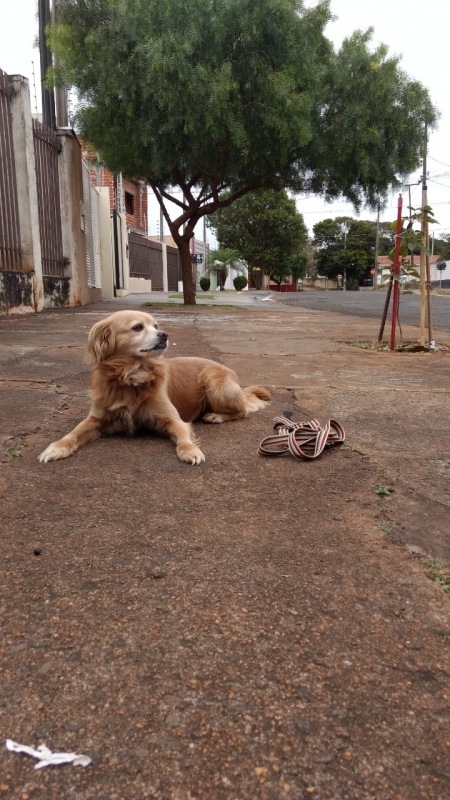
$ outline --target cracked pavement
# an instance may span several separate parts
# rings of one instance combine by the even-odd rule
[[[38,464],[38,453],[83,418],[88,406],[88,372],[82,350],[90,325],[116,308],[137,306],[136,296],[94,307],[0,320],[0,456],[1,552],[4,574],[0,587],[2,634],[0,642],[0,732],[3,739],[88,754],[94,761],[86,770],[68,765],[36,773],[27,757],[0,750],[0,797],[68,800],[154,798],[161,800],[348,800],[447,800],[449,776],[450,599],[424,575],[425,554],[448,559],[449,456],[446,435],[449,354],[391,354],[360,350],[342,342],[376,338],[378,322],[311,309],[216,310],[151,309],[170,336],[172,354],[212,357],[237,370],[242,384],[260,383],[272,389],[273,405],[237,423],[196,427],[208,461],[198,468],[180,463],[169,440],[151,436],[105,438],[54,464]],[[272,431],[272,416],[291,409],[295,419],[335,417],[346,427],[346,444],[309,463],[259,457],[257,443]],[[396,491],[380,499],[374,492],[381,483]],[[416,330],[406,328],[405,337],[414,338]]]

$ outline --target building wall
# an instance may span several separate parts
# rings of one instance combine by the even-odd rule
[[[121,176],[116,176],[104,167],[96,163],[96,154],[83,145],[83,158],[89,165],[92,184],[97,188],[108,188],[111,214],[114,209],[126,215],[127,225],[132,229],[147,235],[148,223],[148,210],[147,187],[144,182],[127,179]],[[132,212],[125,210],[129,206],[128,201],[132,202]]]

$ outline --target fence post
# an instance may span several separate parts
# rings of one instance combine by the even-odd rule
[[[59,175],[61,206],[61,221],[63,241],[63,251],[68,260],[68,275],[71,279],[70,283],[69,306],[87,305],[90,301],[90,291],[88,286],[83,211],[83,197],[81,155],[81,148],[75,133],[68,129],[59,129],[57,133],[61,148],[59,159]]]
[[[10,75],[9,80],[15,165],[18,199],[20,231],[22,254],[22,271],[27,272],[33,272],[33,302],[34,310],[38,312],[42,311],[44,307],[44,293],[42,269],[37,188],[34,145],[30,99],[28,79],[20,75]]]

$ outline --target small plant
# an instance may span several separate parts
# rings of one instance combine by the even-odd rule
[[[395,491],[392,487],[381,485],[375,490],[376,495],[381,495],[381,496],[385,495],[389,495],[393,492]]]
[[[382,522],[377,524],[377,529],[386,533],[390,533],[391,531],[391,527],[388,523],[384,522]]]
[[[425,564],[425,571],[428,577],[432,580],[450,597],[450,565],[443,564],[440,559],[434,558],[429,558]]]
[[[206,292],[210,290],[211,283],[210,279],[206,277],[202,277],[199,282],[201,289]]]
[[[246,287],[248,283],[247,278],[243,275],[238,275],[234,278],[233,283],[234,287],[236,291],[241,291],[246,288]]]
[[[18,450],[11,449],[6,452],[6,455],[9,457],[19,457],[21,456],[21,452]]]

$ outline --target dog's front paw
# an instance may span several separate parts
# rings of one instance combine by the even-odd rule
[[[61,442],[52,442],[40,455],[38,460],[42,463],[47,463],[51,461],[55,461],[61,459],[66,458],[72,454],[73,450],[71,447],[60,443]]]
[[[202,419],[203,422],[210,423],[215,423],[219,424],[224,422],[223,415],[222,415],[218,413],[207,413]]]
[[[197,465],[205,461],[205,457],[203,453],[198,446],[188,443],[190,444],[182,444],[177,447],[177,455],[180,460],[194,465]]]

